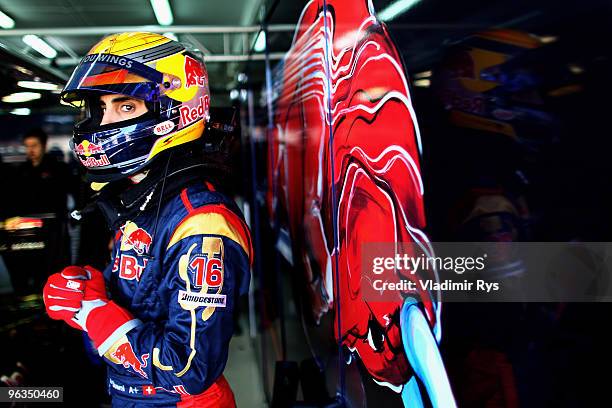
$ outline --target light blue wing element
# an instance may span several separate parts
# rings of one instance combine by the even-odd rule
[[[437,342],[434,337],[427,321],[414,298],[406,298],[400,313],[402,340],[407,357],[417,377],[424,385],[433,408],[456,408],[456,404],[439,350]],[[414,376],[404,387],[402,398],[406,407],[422,407],[422,399]],[[419,399],[419,401],[411,401],[410,399]]]

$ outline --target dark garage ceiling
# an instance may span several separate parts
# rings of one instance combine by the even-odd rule
[[[557,34],[561,31],[570,32],[567,22],[579,18],[581,13],[597,14],[593,11],[599,7],[610,7],[610,2],[605,0],[580,1],[568,0],[561,5],[558,1],[546,0],[535,1],[517,0],[511,2],[478,0],[465,0],[461,2],[451,2],[447,0],[422,0],[417,5],[388,24],[409,70],[414,71],[430,68],[439,56],[442,46],[458,40],[475,31],[492,26],[502,26],[528,30],[540,34]],[[58,55],[53,62],[43,57],[23,43],[21,35],[35,30],[67,28],[88,30],[98,27],[135,27],[158,26],[149,0],[0,0],[0,9],[15,21],[15,35],[0,37],[0,42],[15,54],[29,55],[43,66],[55,67],[66,75],[70,73],[76,61],[86,53],[90,47],[102,37],[104,33],[71,35],[40,33],[42,37],[57,49]],[[261,18],[258,11],[263,8],[274,10],[268,22],[272,25],[291,25],[296,23],[305,1],[301,0],[237,0],[214,1],[193,0],[170,0],[174,18],[173,27],[192,26],[202,27],[215,26],[234,27],[257,26]],[[199,34],[175,33],[181,41],[190,42],[197,48],[205,47],[212,56],[244,54],[244,46],[250,47],[256,36],[255,31],[244,34]],[[229,91],[235,86],[237,74],[245,70],[245,62],[214,62],[209,57],[208,67],[215,100],[227,104]],[[290,27],[285,31],[269,33],[270,50],[278,58],[289,48],[293,32]],[[248,66],[250,79],[256,88],[263,85],[263,61],[249,61]],[[383,10],[393,0],[372,0],[375,10]],[[12,59],[2,58],[2,64],[12,64]],[[108,33],[119,31],[109,28]],[[57,82],[63,81],[58,75]]]
[[[157,22],[149,0],[90,0],[86,1],[68,0],[0,0],[0,10],[12,18],[15,22],[14,30],[25,30],[32,33],[36,29],[116,27],[135,27],[156,26]],[[170,0],[175,26],[252,26],[258,19],[257,11],[265,1],[261,0],[234,0],[221,2],[196,0]],[[104,34],[54,35],[40,35],[59,52],[54,62],[46,59],[23,43],[21,37],[26,32],[17,32],[18,35],[0,37],[0,42],[12,51],[24,53],[40,61],[42,65],[52,65],[68,75],[74,67],[74,62],[84,55]],[[225,36],[218,34],[177,34],[180,41],[191,42],[197,49],[203,44],[211,54],[242,54],[244,42],[250,47],[257,33],[235,34]],[[234,79],[240,63],[207,62],[212,83],[219,90],[224,89]],[[108,34],[114,32],[119,30],[109,30]]]

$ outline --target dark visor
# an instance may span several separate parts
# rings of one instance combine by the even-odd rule
[[[149,102],[153,101],[157,95],[157,85],[161,83],[163,79],[162,73],[139,62],[123,57],[107,54],[88,55],[83,59],[69,80],[62,92],[61,98],[66,102],[72,102],[84,99],[82,91],[96,91],[128,95]]]

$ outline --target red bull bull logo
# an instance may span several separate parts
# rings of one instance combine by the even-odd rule
[[[84,156],[88,157],[92,155],[102,154],[106,152],[100,145],[90,142],[87,140],[83,140],[82,142],[75,146],[74,150],[76,154],[80,156]]]
[[[121,251],[128,251],[132,249],[139,255],[143,255],[149,251],[152,241],[151,235],[143,229],[138,227],[135,223],[129,221],[121,228],[123,236],[121,243]]]
[[[110,165],[110,162],[102,146],[88,141],[89,140],[84,140],[74,147],[74,151],[83,165],[86,167],[90,168],[106,166]],[[91,157],[94,155],[99,155],[99,158]]]
[[[125,342],[118,347],[112,354],[111,352],[111,357],[117,361],[117,364],[122,364],[126,368],[130,368],[143,377],[149,378],[143,369],[147,367],[147,360],[149,357],[148,353],[141,356],[142,361],[136,356],[130,343],[129,342]]]
[[[188,56],[185,56],[185,67],[184,65],[186,82],[185,84],[186,88],[193,86],[204,87],[206,79],[203,66],[196,60]]]

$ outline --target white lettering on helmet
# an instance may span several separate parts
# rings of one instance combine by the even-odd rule
[[[82,63],[94,62],[98,62],[105,63],[107,62],[115,65],[127,68],[131,68],[133,64],[133,61],[127,58],[114,55],[110,54],[92,54],[86,56],[82,59]]]
[[[181,123],[183,127],[184,127],[198,120],[203,118],[208,117],[210,101],[209,100],[209,96],[205,95],[204,97],[200,97],[198,105],[196,107],[182,106],[179,108],[180,114]]]
[[[79,158],[82,164],[86,167],[100,167],[110,165],[110,162],[106,154],[102,154],[99,159],[97,159],[92,156],[88,157],[89,158],[84,159],[79,156]]]
[[[168,120],[163,122],[156,125],[153,130],[154,134],[159,136],[168,134],[169,133],[174,129],[175,125],[171,120]]]

